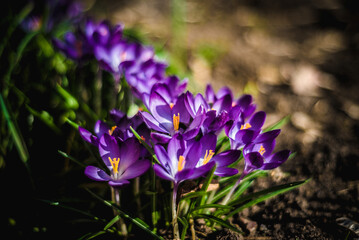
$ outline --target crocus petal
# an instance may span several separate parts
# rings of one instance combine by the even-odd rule
[[[183,154],[186,160],[184,168],[187,169],[195,168],[201,156],[202,150],[202,144],[199,142],[194,142],[191,146],[186,148],[184,153]]]
[[[183,170],[178,172],[175,174],[175,178],[174,178],[176,183],[179,183],[185,180],[193,179],[195,178],[191,178],[192,174],[194,170],[195,169],[183,169]]]
[[[216,99],[215,93],[211,85],[209,84],[208,83],[206,87],[205,94],[206,99],[209,103],[213,103],[217,100]]]
[[[172,120],[173,117],[171,109],[169,105],[164,98],[160,96],[157,92],[152,92],[150,95],[149,105],[150,109],[149,110],[155,119],[159,122],[169,131],[173,129],[173,125]]]
[[[227,177],[235,175],[238,173],[238,170],[234,168],[221,167],[217,167],[214,173],[216,175],[222,177]]]
[[[159,165],[157,164],[156,163],[153,167],[155,174],[159,177],[163,179],[171,181],[175,181],[175,179],[163,168]]]
[[[85,169],[85,175],[91,179],[97,181],[107,181],[111,180],[111,178],[106,172],[99,168],[92,166],[87,166]]]
[[[140,145],[139,141],[135,138],[129,138],[126,140],[120,145],[119,150],[119,156],[118,156],[120,159],[119,168],[118,170],[120,174],[126,171],[127,171],[128,167],[135,163],[139,158],[140,154]]]
[[[241,151],[239,150],[229,150],[217,154],[213,156],[212,161],[215,161],[217,165],[217,167],[220,167],[227,166],[237,161],[241,154]]]
[[[153,116],[147,112],[140,112],[140,114],[143,120],[149,128],[159,132],[166,133],[168,132]]]
[[[217,100],[214,104],[212,108],[213,109],[217,111],[219,113],[223,111],[225,111],[229,112],[232,107],[232,99],[231,95],[227,94]]]
[[[108,182],[110,186],[114,187],[115,188],[123,187],[124,186],[129,184],[130,182],[125,179],[121,179],[119,180],[112,180]]]
[[[251,126],[251,129],[254,130],[258,130],[263,126],[266,116],[265,112],[261,111],[260,111],[256,113],[250,118],[249,122]]]
[[[100,155],[106,166],[110,169],[112,169],[111,162],[110,164],[109,157],[111,158],[111,159],[120,157],[120,153],[119,148],[117,141],[115,137],[108,135],[110,134],[105,133],[100,139],[99,144],[99,151]]]
[[[199,177],[203,176],[213,168],[215,164],[215,162],[210,162],[198,168],[194,168],[192,173],[187,176],[187,179],[195,179]]]
[[[258,135],[258,132],[247,129],[243,130],[240,130],[236,133],[235,138],[234,140],[237,145],[238,143],[238,147],[242,147],[247,144],[251,143],[254,138]]]
[[[157,157],[157,158],[161,164],[169,173],[170,174],[172,174],[172,172],[175,166],[171,161],[168,155],[168,154],[162,145],[155,145],[154,147],[154,151]]]
[[[269,131],[261,134],[257,136],[255,140],[252,142],[257,143],[261,143],[267,141],[268,141],[275,138],[280,134],[281,130],[279,129],[274,129],[276,130]]]
[[[80,136],[86,141],[94,145],[94,146],[98,146],[98,142],[99,142],[98,138],[92,134],[92,133],[85,129],[81,127],[77,128],[79,129]]]
[[[217,140],[217,136],[214,134],[212,133],[204,135],[200,140],[201,145],[202,143],[202,149],[201,156],[203,159],[204,155],[205,157],[206,151],[212,150],[214,153],[216,146]]]
[[[289,155],[290,155],[290,151],[288,150],[282,150],[272,155],[272,157],[268,159],[266,159],[266,161],[264,164],[262,169],[265,170],[273,169],[279,166],[288,159]]]
[[[254,169],[258,169],[262,167],[263,163],[263,158],[259,152],[251,152],[245,155],[244,154],[245,159],[245,163],[247,168]]]
[[[177,169],[177,165],[179,160],[179,156],[184,155],[185,147],[185,143],[183,138],[182,135],[178,134],[175,134],[169,142],[168,144],[168,148],[167,150],[169,158],[171,162],[172,169]],[[187,163],[187,158],[186,161]]]
[[[190,117],[191,117],[185,105],[184,101],[185,95],[183,94],[179,96],[176,103],[174,105],[172,109],[172,113],[176,115],[179,114],[180,114],[180,122],[185,124],[188,125],[190,121]]]
[[[150,135],[152,140],[154,144],[165,144],[169,142],[172,138],[170,135],[161,133],[152,132]]]
[[[95,134],[99,137],[100,137],[105,133],[109,133],[110,128],[109,127],[107,124],[100,120],[98,120],[95,125],[94,130]]]
[[[126,179],[130,179],[135,178],[141,175],[148,170],[151,165],[150,161],[146,160],[141,160],[137,161],[126,169],[126,170],[121,176],[121,178]]]

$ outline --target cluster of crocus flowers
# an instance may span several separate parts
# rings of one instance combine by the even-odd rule
[[[257,111],[251,95],[243,95],[235,99],[231,90],[225,86],[216,93],[211,85],[207,85],[204,96],[200,93],[195,95],[186,90],[187,80],[181,81],[177,76],[166,76],[165,72],[166,64],[155,61],[153,50],[138,43],[128,43],[122,36],[123,27],[119,25],[113,28],[106,22],[96,23],[88,21],[84,31],[78,39],[72,34],[63,48],[69,51],[76,50],[73,56],[78,56],[87,51],[94,55],[104,69],[112,73],[116,79],[120,76],[124,76],[134,95],[143,102],[145,109],[138,112],[133,118],[129,118],[123,113],[117,110],[111,110],[110,115],[114,124],[110,125],[100,120],[95,125],[94,134],[84,128],[79,128],[80,134],[84,140],[97,147],[104,163],[108,171],[92,166],[86,167],[85,174],[90,178],[97,181],[107,181],[111,187],[116,188],[129,184],[129,179],[138,177],[151,167],[158,177],[173,183],[172,208],[174,231],[174,238],[178,240],[178,234],[176,202],[178,188],[182,182],[204,177],[210,172],[219,177],[230,177],[238,174],[238,180],[222,203],[226,203],[242,179],[250,173],[256,170],[269,170],[279,166],[288,159],[291,151],[285,150],[273,154],[275,140],[281,130],[263,131],[266,114],[262,111]],[[219,136],[227,138],[230,144],[229,148],[222,150],[217,145]],[[244,159],[244,169],[240,172],[237,168],[232,166],[242,155]],[[84,44],[76,45],[78,40],[82,40]],[[134,131],[141,137],[136,139],[134,135]],[[145,147],[139,143],[144,143]]]

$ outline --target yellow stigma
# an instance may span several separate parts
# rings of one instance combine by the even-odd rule
[[[252,127],[249,123],[245,123],[243,126],[242,124],[240,130],[247,129]]]
[[[170,108],[173,109],[174,103],[170,103]]]
[[[113,169],[113,173],[116,174],[118,173],[118,167],[120,160],[120,158],[113,158],[113,160],[109,157],[108,157]]]
[[[118,126],[114,126],[108,131],[110,135],[112,135],[114,131],[117,127]]]
[[[173,122],[174,130],[177,131],[178,131],[179,127],[180,119],[180,115],[179,112],[177,117],[174,113],[173,118]]]
[[[207,164],[211,159],[213,157],[214,153],[212,150],[206,150],[205,157],[204,155],[203,165]]]
[[[182,171],[184,167],[185,163],[185,158],[181,155],[179,156],[178,167],[178,171]]]
[[[265,148],[261,145],[259,151],[258,152],[262,155],[266,152]]]

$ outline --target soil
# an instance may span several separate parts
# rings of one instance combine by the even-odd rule
[[[268,112],[267,123],[273,123],[285,116],[291,115],[290,123],[283,127],[277,143],[277,149],[287,148],[297,153],[295,158],[285,163],[277,170],[272,172],[270,180],[258,181],[254,189],[262,189],[271,185],[307,179],[312,180],[299,188],[246,210],[234,219],[246,232],[244,239],[354,239],[359,238],[359,232],[355,232],[355,222],[359,221],[359,88],[357,78],[359,71],[359,38],[358,29],[359,3],[355,1],[322,0],[318,1],[297,0],[293,1],[190,1],[186,2],[186,16],[183,36],[174,30],[171,24],[171,4],[158,1],[122,1],[118,4],[108,6],[111,1],[102,3],[98,8],[115,22],[122,22],[129,27],[136,26],[143,30],[153,42],[162,40],[169,49],[185,49],[188,68],[193,73],[191,87],[201,91],[209,81],[217,89],[226,85],[232,88],[238,97],[244,90],[252,94],[259,109]],[[203,57],[198,50],[203,46],[209,46],[215,53],[215,60]],[[209,235],[207,239],[240,239],[225,231],[221,233]],[[173,37],[182,37],[182,44],[179,48],[174,42],[180,42]]]

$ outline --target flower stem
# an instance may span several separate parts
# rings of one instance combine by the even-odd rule
[[[176,208],[177,204],[177,196],[178,184],[176,183],[175,182],[174,186],[172,198],[172,218],[173,232],[173,236],[174,240],[179,240],[180,238],[178,225],[177,218],[177,212]]]
[[[112,197],[112,201],[116,203],[116,205],[120,206],[120,199],[119,190],[115,188],[111,187]],[[117,223],[117,227],[121,232],[124,236],[128,236],[126,235],[128,234],[126,225],[123,219],[124,218],[120,218],[118,222]],[[113,210],[115,215],[119,215],[119,213],[115,209]]]
[[[232,196],[234,192],[240,183],[243,178],[244,178],[245,174],[243,172],[240,177],[231,189],[230,192],[229,192],[221,203],[222,205],[226,205]]]

